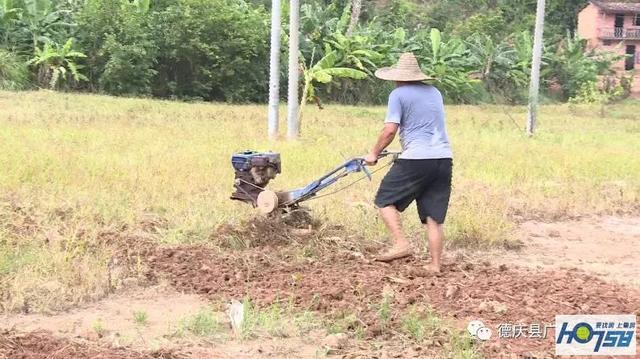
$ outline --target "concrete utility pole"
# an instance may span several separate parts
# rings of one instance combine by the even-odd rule
[[[351,11],[351,17],[349,25],[346,32],[346,37],[350,37],[355,29],[358,23],[361,11],[362,4],[362,0],[352,0],[351,5],[352,6]]]
[[[279,121],[279,84],[280,76],[279,69],[281,24],[281,5],[280,0],[272,0],[271,32],[270,67],[269,92],[268,119],[268,134],[269,138],[273,139],[277,138]]]
[[[299,78],[299,64],[298,60],[299,46],[299,0],[290,0],[290,20],[289,43],[289,68],[288,91],[288,138],[294,139],[299,136],[300,129],[298,108],[299,108],[298,90]]]
[[[545,0],[537,0],[536,22],[534,39],[530,86],[529,99],[528,118],[526,131],[529,136],[533,135],[538,113],[539,85],[540,79],[540,70],[542,54],[543,40],[543,34],[545,10]]]

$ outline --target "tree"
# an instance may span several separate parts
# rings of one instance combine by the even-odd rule
[[[568,31],[571,37],[574,37],[577,27],[578,13],[588,4],[589,0],[550,0],[547,13],[547,20],[551,29],[550,33],[555,35],[554,36],[560,37]]]
[[[607,76],[612,75],[611,65],[625,57],[624,56],[609,52],[588,52],[586,49],[586,41],[578,38],[572,38],[568,31],[566,37],[557,43],[556,51],[550,54],[549,76],[555,79],[561,86],[563,94],[565,100],[576,97],[581,92],[590,91],[598,80],[598,75],[603,75]]]
[[[176,0],[174,4],[153,13],[150,21],[151,39],[157,47],[156,63],[153,68],[158,71],[158,75],[154,77],[153,94],[161,97],[171,97],[238,102],[255,102],[264,101],[268,88],[268,72],[265,65],[269,52],[269,38],[268,15],[264,8],[256,8],[241,0]]]
[[[146,6],[143,2],[130,2],[126,0],[87,0],[77,17],[79,42],[87,55],[88,73],[92,86],[100,91],[115,95],[125,95],[146,96],[152,94],[153,81],[156,74],[157,42],[159,38],[150,29],[151,14],[145,10]]]

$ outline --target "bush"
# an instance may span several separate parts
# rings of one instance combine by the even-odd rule
[[[102,90],[108,93],[121,95],[125,94],[142,95],[147,95],[152,93],[151,85],[153,77],[157,72],[152,68],[154,61],[152,55],[153,47],[151,44],[143,45],[136,43],[120,43],[113,34],[109,34],[101,50],[109,56],[99,80],[99,85]]]
[[[87,62],[92,71],[89,76],[93,84],[98,84],[99,90],[116,95],[152,95],[160,97],[230,101],[264,101],[267,96],[267,68],[269,28],[267,13],[262,8],[258,8],[241,0],[165,0],[153,2],[151,7],[139,6],[141,2],[124,0],[88,0],[78,18],[78,35],[88,56]]]
[[[13,53],[3,49],[0,49],[0,90],[22,90],[29,87],[29,70],[25,61],[21,58]]]
[[[620,61],[623,57],[614,53],[604,52],[586,52],[586,41],[578,38],[571,38],[569,34],[556,45],[556,52],[550,55],[550,62],[545,71],[546,75],[557,80],[562,88],[564,99],[579,98],[589,98],[594,88],[594,84],[598,82],[598,77],[601,75],[610,76],[613,63]]]
[[[156,48],[153,40],[148,31],[148,22],[149,14],[148,10],[138,6],[136,2],[132,3],[127,0],[88,0],[78,16],[78,36],[83,49],[88,56],[87,61],[91,72],[87,75],[93,84],[97,84],[100,90],[110,94],[119,95],[150,95],[153,78],[156,72],[153,68],[156,54]]]
[[[263,8],[257,8],[241,0],[177,0],[172,4],[154,13],[151,25],[151,32],[158,45],[157,69],[158,73],[154,83],[154,95],[163,97],[196,98],[236,102],[263,101],[267,98],[267,69],[269,30],[268,16]]]

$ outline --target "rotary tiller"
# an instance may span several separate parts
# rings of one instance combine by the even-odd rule
[[[363,172],[371,181],[371,174],[362,157],[353,158],[346,161],[331,171],[301,188],[288,191],[273,191],[265,188],[271,179],[275,178],[277,174],[281,173],[281,161],[279,153],[250,151],[246,151],[232,155],[232,164],[235,171],[234,192],[230,198],[251,204],[265,214],[275,213],[279,210],[286,212],[297,209],[302,202],[312,199],[322,190],[334,184],[340,179],[352,173]],[[397,157],[398,152],[385,151],[379,155],[379,159],[389,156]]]

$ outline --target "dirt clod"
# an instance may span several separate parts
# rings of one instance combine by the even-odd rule
[[[248,220],[245,220],[237,224],[224,224],[219,226],[210,236],[211,241],[225,248],[242,249],[269,246],[279,246],[289,244],[295,240],[302,240],[307,239],[313,235],[315,230],[321,225],[320,221],[314,218],[306,211],[299,210],[287,214],[275,216],[258,216]]]
[[[343,333],[338,333],[334,334],[331,334],[324,338],[322,342],[322,345],[329,348],[334,349],[342,349],[346,347],[349,338],[347,334]]]
[[[455,296],[459,293],[460,289],[458,286],[454,285],[450,285],[446,287],[445,298],[450,299],[448,298],[452,298]]]

